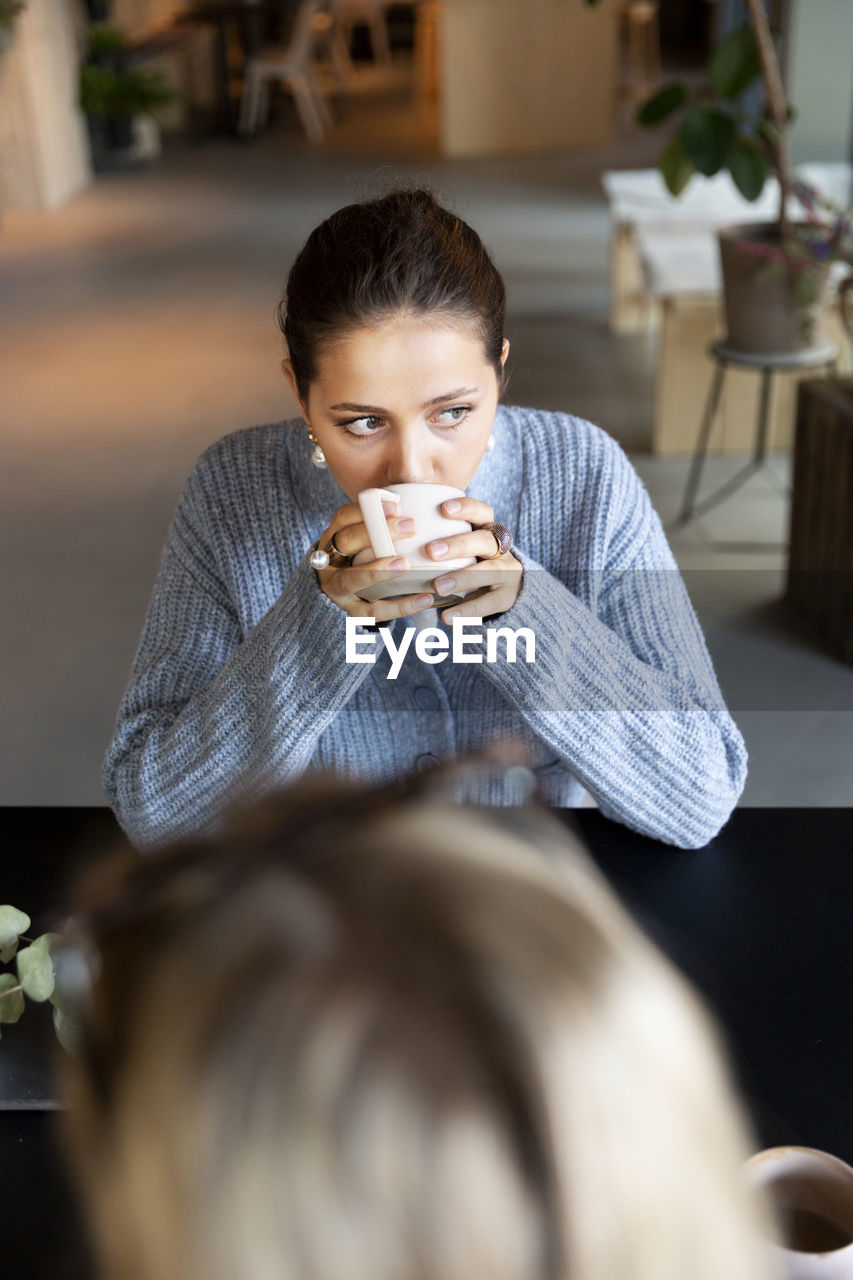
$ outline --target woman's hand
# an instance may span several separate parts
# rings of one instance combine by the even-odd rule
[[[477,557],[478,563],[467,568],[454,570],[432,582],[439,597],[461,592],[472,592],[463,600],[445,610],[440,617],[449,624],[456,617],[481,618],[505,613],[515,602],[521,589],[523,573],[522,565],[510,552],[495,557],[496,539],[494,534],[483,526],[495,521],[492,506],[472,498],[464,497],[442,503],[442,513],[454,519],[468,521],[473,527],[471,532],[451,536],[444,540],[436,540],[427,545],[427,554],[440,566],[442,560]]]
[[[338,509],[331,522],[318,541],[318,547],[326,549],[333,538],[335,546],[340,553],[352,559],[367,550],[371,558],[358,565],[332,566],[316,571],[321,589],[341,610],[354,617],[370,617],[382,622],[413,614],[432,606],[434,599],[432,594],[411,595],[369,602],[361,598],[360,593],[374,584],[394,579],[409,568],[409,560],[401,556],[374,559],[369,536],[357,503],[350,503]],[[416,523],[411,519],[397,515],[398,508],[396,503],[382,503],[392,541],[412,536],[416,531]]]

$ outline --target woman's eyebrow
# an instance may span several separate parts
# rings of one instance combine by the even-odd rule
[[[380,406],[346,402],[329,406],[332,411],[356,412],[370,414],[384,414],[388,411]],[[428,408],[440,403],[456,399],[460,397],[477,393],[477,388],[466,388],[462,387],[440,395],[424,403],[421,407]]]
[[[477,393],[477,389],[461,387],[434,398],[427,402],[422,407],[427,408],[442,402],[450,400],[454,400],[464,396],[472,395]]]
[[[330,406],[331,411],[347,411],[374,414],[386,413],[386,410],[378,406],[373,406],[346,402]]]

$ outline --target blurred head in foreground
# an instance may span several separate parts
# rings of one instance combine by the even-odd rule
[[[413,794],[402,785],[380,792],[313,777],[238,822],[220,839],[114,865],[107,881],[90,884],[84,915],[93,943],[93,991],[81,1021],[79,1053],[67,1066],[71,1100],[67,1132],[103,1275],[111,1280],[659,1280],[755,1280],[763,1275],[738,1177],[748,1146],[708,1022],[687,987],[626,916],[575,842],[546,814],[471,811]]]

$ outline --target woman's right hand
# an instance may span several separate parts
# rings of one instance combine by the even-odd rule
[[[341,610],[354,617],[371,617],[380,623],[416,613],[432,606],[435,597],[430,594],[418,594],[370,602],[360,598],[360,592],[377,583],[392,580],[410,567],[406,557],[386,557],[374,559],[369,536],[358,503],[350,503],[339,508],[318,541],[318,546],[325,550],[333,537],[337,550],[351,560],[367,550],[370,557],[357,565],[332,566],[316,571],[321,589]],[[396,503],[383,503],[389,532],[393,540],[414,535],[417,527],[412,519],[398,517]]]

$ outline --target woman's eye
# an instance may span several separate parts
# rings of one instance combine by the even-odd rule
[[[369,415],[360,418],[349,420],[342,425],[352,434],[363,436],[374,433],[381,425],[381,420],[378,416]]]
[[[457,425],[470,411],[470,406],[453,406],[440,412],[437,417],[441,425]]]

